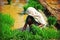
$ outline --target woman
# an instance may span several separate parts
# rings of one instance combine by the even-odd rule
[[[47,25],[47,20],[45,20],[45,19],[48,19],[46,18],[47,17],[42,15],[43,12],[40,10],[40,12],[38,12],[35,8],[32,7],[29,7],[26,12],[28,15],[27,19],[26,19],[26,22],[24,26],[23,29],[26,29],[27,25],[29,25],[30,26],[31,24],[34,24],[42,27],[43,26],[44,28]],[[45,18],[45,19],[44,19]]]

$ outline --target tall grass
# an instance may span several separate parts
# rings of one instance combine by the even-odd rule
[[[11,32],[12,32],[10,28],[14,25],[14,19],[8,14],[4,14],[0,12],[0,39],[3,40],[5,39],[6,40],[7,37],[7,39],[12,36]]]
[[[35,25],[34,24],[29,27],[31,27],[30,31],[24,30],[26,31],[17,30],[13,30],[13,32],[10,28],[14,25],[14,19],[8,14],[4,14],[0,13],[0,40],[47,40],[52,39],[50,40],[55,39],[59,39],[60,37],[60,31],[57,30],[52,27],[47,27],[42,29]]]
[[[38,0],[29,0],[28,2],[24,7],[24,11],[26,11],[28,7],[33,7],[38,10],[41,9],[39,10],[44,10],[44,6],[43,8],[42,4],[40,4]]]
[[[51,26],[54,25],[52,26],[56,25],[57,21],[57,18],[53,16],[49,16],[48,19],[49,26]]]

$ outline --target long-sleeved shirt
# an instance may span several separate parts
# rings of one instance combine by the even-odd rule
[[[44,24],[42,25],[47,25],[47,20],[45,20],[45,18],[42,14],[42,13],[37,11],[35,8],[31,7],[29,7],[26,12],[27,14],[31,16],[39,23]]]

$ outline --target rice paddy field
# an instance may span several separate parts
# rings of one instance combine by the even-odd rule
[[[58,27],[58,25],[57,25],[59,22],[58,22],[58,19],[55,16],[52,16],[52,14],[49,13],[49,11],[46,10],[46,8],[44,7],[44,5],[41,4],[38,0],[4,0],[2,1],[2,0],[0,1],[0,40],[60,40],[60,26],[59,26],[59,28],[57,28]],[[27,25],[27,28],[26,29],[23,29],[25,24],[26,24],[26,20],[27,20],[28,14],[26,13],[26,11],[29,7],[32,7],[35,8],[38,11],[41,10],[43,12],[43,15],[45,14],[47,18],[47,22],[48,22],[47,26],[43,28],[43,26],[41,27],[34,24],[31,25]],[[56,2],[57,0],[55,0]],[[43,16],[44,18],[45,16]],[[49,0],[46,0],[49,1]],[[53,1],[53,0],[50,0]],[[43,19],[46,20],[46,19]],[[49,2],[48,3],[49,3]],[[59,25],[60,25],[60,24]]]

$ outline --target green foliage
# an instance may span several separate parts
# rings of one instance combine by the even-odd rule
[[[14,25],[14,19],[8,14],[4,14],[0,13],[0,23],[4,23],[9,25],[10,26]]]
[[[18,32],[17,35],[12,38],[12,40],[47,40],[52,39],[56,39],[60,38],[59,33],[58,31],[53,28],[51,28],[47,27],[42,29],[37,26],[33,25],[31,25],[31,30],[30,31],[26,31],[28,30]]]
[[[12,28],[10,27],[14,25],[14,21],[13,18],[9,17],[11,16],[7,14],[4,14],[0,13],[0,40],[44,40],[55,39],[59,39],[60,37],[60,31],[57,30],[51,27],[47,27],[42,29],[35,25],[34,24],[30,26],[31,28],[31,30],[30,31],[24,30],[26,31],[14,30],[13,31],[9,28]]]
[[[13,0],[7,0],[8,4],[11,4],[11,1]]]
[[[56,38],[60,39],[60,30],[58,30],[58,36],[57,34],[58,37]]]
[[[12,30],[10,29],[12,25],[13,26],[14,25],[14,21],[12,17],[8,14],[6,14],[0,13],[0,39],[2,40],[6,40],[12,36]]]
[[[28,2],[24,7],[24,11],[26,11],[28,7],[33,7],[38,10],[41,9],[39,10],[44,10],[44,6],[43,8],[42,4],[40,4],[38,0],[29,0]]]
[[[49,39],[53,38],[53,39],[57,38],[57,30],[56,30],[53,28],[51,28],[47,27],[42,29],[37,26],[33,25],[32,26],[31,28],[34,35],[35,34],[39,35],[43,38],[45,39]]]
[[[49,15],[48,20],[49,25],[54,25],[58,22],[57,21],[56,17],[50,16]]]
[[[29,33],[26,29],[25,31],[22,32],[21,30],[17,35],[12,38],[12,40],[15,40],[13,39],[18,40],[40,40],[40,36],[36,34],[37,35],[33,35],[30,31]]]

